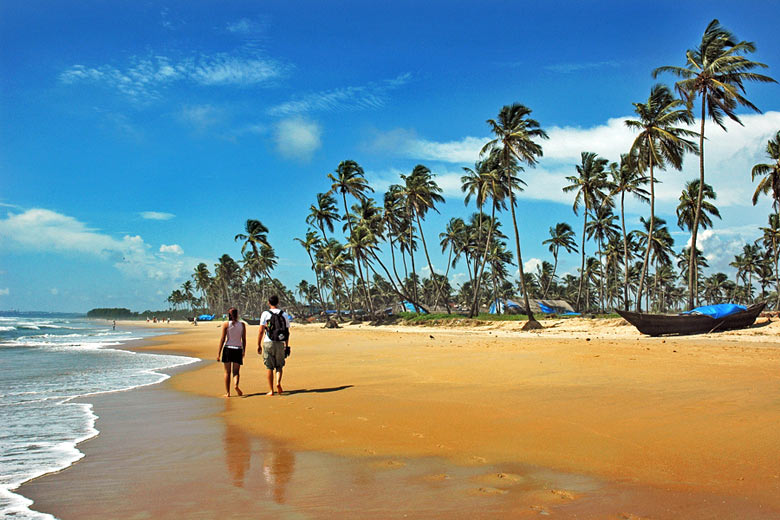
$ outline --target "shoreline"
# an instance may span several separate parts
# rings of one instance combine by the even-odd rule
[[[451,500],[467,498],[465,507],[481,511],[480,499],[490,496],[496,512],[556,511],[596,518],[619,505],[636,517],[671,518],[675,507],[694,519],[715,512],[766,519],[779,512],[780,478],[770,465],[778,457],[778,434],[768,429],[780,412],[769,407],[767,418],[755,413],[769,398],[760,399],[761,388],[777,388],[779,379],[770,372],[780,358],[780,350],[756,337],[717,334],[719,339],[602,337],[594,330],[570,331],[551,337],[517,333],[504,326],[490,330],[356,326],[327,330],[318,325],[295,325],[291,342],[293,352],[284,381],[288,396],[261,398],[263,369],[254,351],[257,327],[249,326],[247,362],[242,370],[243,399],[218,399],[222,371],[209,362],[187,368],[151,389],[203,397],[208,408],[223,402],[224,409],[214,415],[225,427],[248,436],[252,441],[282,446],[296,458],[338,457],[343,466],[377,475],[415,473]],[[212,327],[176,326],[176,335],[148,338],[138,351],[193,354],[207,361],[216,353],[217,323]],[[763,441],[746,446],[744,420],[763,427]],[[762,374],[747,395],[734,380],[756,369]],[[721,435],[709,430],[716,424],[738,430]],[[508,497],[525,497],[519,510]],[[474,367],[484,366],[486,383]],[[593,342],[564,335],[588,335]]]

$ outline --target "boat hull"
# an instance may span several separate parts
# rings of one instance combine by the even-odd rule
[[[763,302],[750,306],[745,310],[720,318],[714,318],[704,315],[683,314],[679,315],[648,314],[617,310],[616,312],[633,325],[642,333],[653,336],[676,334],[681,335],[709,333],[725,330],[746,328],[752,325],[767,303]]]

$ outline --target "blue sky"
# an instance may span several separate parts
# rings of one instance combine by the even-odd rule
[[[708,22],[716,17],[740,38],[756,42],[758,50],[751,58],[769,64],[768,74],[780,79],[780,39],[775,28],[780,9],[776,2],[544,2],[391,2],[200,2],[10,1],[0,3],[0,309],[84,311],[97,306],[125,306],[137,310],[162,308],[170,291],[181,284],[200,260],[212,266],[224,252],[238,259],[241,247],[232,240],[249,217],[265,222],[280,260],[274,275],[290,286],[312,277],[307,257],[293,238],[306,234],[305,216],[317,193],[329,189],[326,177],[345,158],[359,161],[378,195],[417,164],[428,165],[445,191],[446,203],[423,224],[432,242],[451,217],[469,215],[457,183],[464,166],[472,166],[490,131],[484,121],[512,102],[524,103],[549,134],[540,165],[523,176],[528,185],[517,210],[527,268],[552,257],[541,243],[556,222],[568,222],[579,232],[582,220],[571,212],[572,198],[560,191],[583,151],[593,151],[615,161],[633,139],[622,120],[632,116],[632,102],[645,100],[654,81],[650,71],[660,65],[684,65],[685,50],[696,44]],[[748,96],[764,113],[743,115],[744,128],[731,124],[727,133],[708,126],[706,179],[714,186],[723,218],[699,242],[714,269],[725,270],[744,242],[755,239],[771,207],[766,198],[753,208],[750,168],[765,159],[766,140],[780,128],[780,86],[748,85]],[[660,172],[658,213],[674,225],[673,211],[683,183],[698,174],[696,157],[688,156],[683,172]],[[628,219],[632,228],[648,208],[630,203]],[[559,273],[575,272],[579,258],[563,255]],[[445,257],[434,255],[434,268],[443,272]],[[688,235],[673,227],[679,249]]]

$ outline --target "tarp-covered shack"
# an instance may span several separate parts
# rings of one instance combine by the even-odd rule
[[[529,304],[531,308],[531,312],[537,314],[562,314],[573,313],[574,310],[570,304],[564,300],[536,299],[529,299]],[[516,301],[510,300],[497,299],[491,305],[489,312],[492,314],[512,314],[525,313],[525,304],[521,298]]]

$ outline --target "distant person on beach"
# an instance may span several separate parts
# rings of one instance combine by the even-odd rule
[[[224,366],[224,380],[226,392],[224,397],[230,397],[230,392],[231,374],[235,381],[235,390],[238,397],[244,394],[239,388],[240,372],[240,368],[243,363],[246,350],[246,328],[243,322],[238,321],[238,313],[237,309],[231,307],[228,311],[228,316],[229,320],[222,325],[222,329],[218,353],[217,360],[222,362]]]
[[[274,396],[274,370],[277,375],[276,386],[275,390],[280,394],[284,391],[281,384],[285,359],[289,352],[289,329],[290,323],[289,318],[282,310],[277,307],[279,302],[278,296],[272,295],[268,301],[270,309],[263,312],[260,318],[260,327],[258,339],[258,354],[262,355],[263,362],[267,369],[267,378],[270,390],[266,395]]]
[[[112,325],[112,330],[116,330],[116,322],[117,321],[113,320]]]

